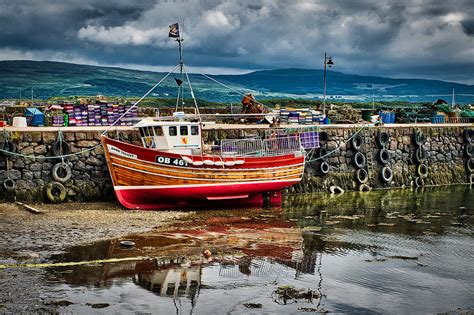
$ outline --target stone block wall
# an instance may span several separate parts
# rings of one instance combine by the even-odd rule
[[[369,140],[360,150],[371,162],[367,169],[370,176],[367,185],[373,188],[390,188],[415,186],[418,164],[415,158],[416,145],[413,140],[415,130],[421,131],[427,141],[421,146],[425,152],[423,162],[429,169],[428,175],[424,181],[424,185],[442,185],[468,183],[471,175],[466,167],[467,156],[463,151],[465,144],[463,133],[466,127],[447,127],[443,126],[414,128],[407,125],[406,127],[394,127],[370,128],[359,133]],[[22,131],[15,131],[0,134],[0,142],[4,141],[5,136],[15,144],[18,152],[24,156],[9,156],[0,153],[0,200],[16,200],[30,202],[47,202],[45,187],[53,181],[52,168],[56,164],[64,161],[53,156],[52,147],[58,138],[58,132],[28,130]],[[63,184],[67,192],[66,201],[96,201],[115,200],[112,186],[100,140],[101,131],[82,130],[78,131],[69,131],[66,127],[61,135],[69,144],[71,153],[83,152],[64,159],[72,171],[72,178]],[[356,179],[356,168],[354,164],[355,151],[348,140],[359,129],[332,126],[320,129],[328,134],[328,140],[324,147],[330,154],[324,159],[329,165],[329,174],[321,175],[320,168],[319,149],[308,150],[306,170],[302,182],[288,189],[286,193],[303,193],[317,191],[329,191],[331,186],[339,186],[346,190],[358,190],[360,186]],[[375,140],[380,131],[386,131],[390,136],[390,142],[386,147],[390,156],[387,166],[393,171],[393,179],[389,182],[384,182],[379,175],[383,167],[376,158],[380,149]],[[234,129],[224,130],[205,130],[204,137],[209,142],[218,142],[223,139],[252,135],[263,136],[265,130],[257,129],[249,131]],[[127,142],[141,145],[138,132],[130,129],[109,132],[110,137],[118,137]],[[12,179],[17,187],[13,190],[4,189],[3,184],[7,178]]]

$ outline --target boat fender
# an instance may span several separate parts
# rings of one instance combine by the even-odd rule
[[[466,143],[464,148],[465,156],[469,158],[474,156],[474,152],[473,145],[472,143]]]
[[[318,153],[318,157],[321,158],[326,158],[326,156],[328,152],[326,148],[322,147],[321,146]]]
[[[234,166],[236,163],[233,161],[227,161],[223,163],[225,164],[223,165],[228,166]]]
[[[470,158],[466,161],[466,165],[468,172],[472,174],[474,171],[474,158],[470,157],[472,158]]]
[[[393,178],[393,172],[391,168],[387,166],[383,167],[380,174],[383,181],[387,183],[391,182]]]
[[[363,143],[363,139],[362,138],[358,133],[351,138],[350,144],[351,142],[351,146],[355,151],[359,151],[360,150]]]
[[[69,144],[65,141],[61,140],[57,140],[59,141],[54,142],[52,146],[52,151],[54,156],[57,156],[66,155],[70,153],[70,148]]]
[[[422,179],[423,177],[423,179],[428,177],[428,173],[429,171],[428,167],[424,164],[420,164],[418,167],[418,174]]]
[[[420,164],[423,163],[424,157],[425,159],[425,154],[424,150],[420,147],[415,150],[415,158],[416,162]]]
[[[465,131],[464,129],[464,139],[466,143],[470,143],[470,144],[474,143],[474,130],[470,129],[466,129]]]
[[[16,184],[14,180],[10,178],[7,178],[3,183],[4,188],[8,191],[12,191],[16,188]]]
[[[60,182],[64,182],[68,181],[71,177],[72,173],[71,169],[69,165],[65,163],[58,163],[53,166],[52,171],[52,176],[54,180]]]
[[[425,185],[424,180],[424,179],[420,177],[416,177],[415,180],[415,187],[420,188],[418,187],[423,187]]]
[[[45,187],[46,191],[46,195],[49,200],[54,203],[59,203],[65,200],[67,193],[65,188],[61,183],[57,182],[50,182]]]
[[[235,165],[241,165],[245,163],[245,161],[243,160],[236,160],[235,163]]]
[[[193,164],[193,160],[190,158],[186,156],[184,156],[183,155],[182,160],[186,162],[186,163]]]
[[[222,161],[217,161],[213,163],[215,164],[213,165],[218,166],[224,166],[224,162]]]
[[[319,169],[321,173],[321,174],[325,175],[329,173],[330,168],[329,164],[325,161],[323,161],[320,165]]]
[[[209,166],[214,165],[214,162],[211,160],[204,160],[203,163],[204,165],[208,165]]]
[[[204,164],[203,161],[194,161],[193,160],[192,165],[197,166],[202,166]]]
[[[390,155],[389,151],[387,149],[383,148],[379,151],[378,156],[378,158],[379,162],[383,165],[385,165],[389,163]]]
[[[356,172],[356,178],[358,183],[361,184],[365,184],[368,180],[368,172],[364,169],[358,169]]]
[[[328,142],[329,138],[327,132],[323,131],[319,133],[319,143],[320,145],[324,145]]]
[[[354,163],[356,167],[360,169],[364,167],[365,167],[366,163],[366,159],[364,155],[360,152],[357,152],[354,157]]]
[[[377,144],[380,148],[384,148],[388,145],[390,141],[390,137],[388,133],[389,132],[384,131],[380,131],[377,136],[376,138],[376,142]]]
[[[9,153],[15,153],[16,151],[16,146],[13,142],[9,140],[6,140],[2,143],[1,147],[3,151],[2,153],[6,156],[10,156],[13,155]]]
[[[331,194],[342,194],[346,191],[340,187],[335,185],[331,186],[330,185],[330,190]]]
[[[413,140],[414,144],[418,147],[422,146],[424,144],[424,140],[425,140],[422,132],[418,130],[414,132],[413,136]]]
[[[359,187],[359,191],[362,192],[368,192],[372,190],[372,187],[366,184],[361,184]]]

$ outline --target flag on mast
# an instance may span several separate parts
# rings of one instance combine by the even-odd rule
[[[179,32],[179,27],[178,23],[173,23],[175,24],[169,25],[169,37],[178,38],[180,37]]]

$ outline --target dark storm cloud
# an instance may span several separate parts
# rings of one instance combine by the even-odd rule
[[[437,0],[363,1],[330,0],[324,1],[299,0],[289,1],[262,0],[248,1],[186,0],[124,1],[10,1],[0,0],[0,59],[19,57],[38,59],[56,59],[104,64],[157,66],[176,63],[176,44],[167,37],[168,24],[180,20],[185,36],[185,56],[187,63],[194,66],[251,69],[286,67],[321,68],[323,52],[328,51],[334,58],[337,70],[361,74],[424,77],[474,82],[470,74],[474,72],[474,7],[471,0],[441,1]]]

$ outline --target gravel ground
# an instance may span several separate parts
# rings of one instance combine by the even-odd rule
[[[22,206],[12,203],[0,203],[0,264],[29,263],[44,263],[52,261],[50,256],[64,252],[70,246],[85,244],[100,240],[122,237],[129,234],[165,228],[178,220],[191,217],[194,212],[142,211],[135,211],[125,210],[117,203],[75,203],[56,205],[44,204],[30,205],[44,213],[36,214],[28,211]],[[44,269],[35,269],[7,268],[0,270],[0,313],[56,312],[58,306],[52,303],[47,293],[48,287]]]

